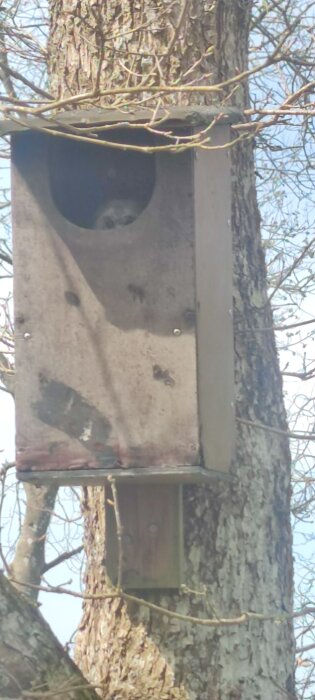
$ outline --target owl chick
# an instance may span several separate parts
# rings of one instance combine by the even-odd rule
[[[93,228],[96,229],[111,229],[118,227],[125,226],[132,223],[139,215],[142,209],[141,203],[131,198],[121,199],[118,198],[110,200],[101,206],[96,213]]]

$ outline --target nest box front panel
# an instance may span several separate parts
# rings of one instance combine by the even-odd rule
[[[197,389],[194,214],[193,191],[193,157],[189,151],[175,156],[165,153],[147,155],[137,150],[138,141],[132,151],[82,143],[62,138],[30,133],[13,137],[13,186],[17,391],[17,457],[19,471],[64,470],[99,468],[114,469],[118,468],[201,464]]]

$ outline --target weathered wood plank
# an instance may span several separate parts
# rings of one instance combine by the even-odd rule
[[[121,484],[117,488],[120,518],[122,526],[121,548],[122,552],[121,582],[123,587],[128,589],[169,588],[179,588],[182,582],[183,548],[182,489],[179,485],[138,485]],[[115,509],[107,503],[106,508],[106,527],[108,532],[106,558],[106,566],[113,583],[117,584],[118,576],[119,544],[117,536]]]

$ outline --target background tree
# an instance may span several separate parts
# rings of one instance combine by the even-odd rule
[[[113,2],[105,7],[102,2],[68,4],[53,1],[51,8],[49,67],[51,90],[62,100],[87,92],[103,105],[113,102],[112,88],[121,88],[117,106],[181,104],[232,104],[242,110],[249,106],[247,82],[237,77],[248,70],[248,36],[251,13],[250,3],[195,2],[133,5]],[[186,570],[185,579],[191,592],[184,595],[151,594],[151,600],[170,609],[202,616],[210,608],[220,615],[238,614],[241,610],[262,610],[266,613],[278,613],[292,606],[291,540],[289,518],[289,456],[286,436],[268,434],[239,422],[234,486],[190,487],[185,489],[184,506]],[[110,695],[132,698],[232,698],[275,697],[282,692],[293,692],[292,671],[292,632],[289,624],[262,623],[258,628],[254,625],[219,631],[173,621],[148,609],[132,609],[118,600],[86,602],[76,655],[78,663],[92,683],[103,681]],[[259,218],[255,195],[252,141],[245,138],[230,151],[233,164],[232,222],[234,237],[235,273],[234,314],[238,417],[286,429],[279,374],[272,331],[261,335],[256,329],[273,327],[266,295],[265,269],[259,234]],[[104,511],[106,499],[103,489],[89,490],[86,501],[87,592],[102,593],[107,589],[104,555],[106,540]],[[194,92],[193,86],[222,84],[216,92]],[[178,97],[174,88],[177,84],[181,89]]]
[[[221,624],[205,626],[164,616],[147,607],[126,604],[119,598],[86,601],[76,657],[86,676],[104,688],[103,697],[220,699],[229,700],[292,696],[293,641],[291,624],[285,619],[278,625],[273,619],[292,606],[291,538],[289,514],[290,476],[286,421],[283,408],[281,380],[276,354],[256,201],[252,134],[274,156],[272,139],[261,128],[267,124],[280,128],[311,109],[303,104],[311,89],[307,76],[310,62],[293,51],[297,28],[301,31],[308,9],[296,10],[291,3],[208,2],[164,3],[112,3],[106,8],[102,2],[78,3],[50,2],[51,21],[48,57],[51,91],[61,102],[50,101],[48,95],[39,94],[42,109],[114,104],[124,109],[145,104],[153,109],[170,103],[232,105],[245,114],[245,123],[252,113],[254,125],[240,124],[235,136],[246,135],[230,149],[233,166],[233,196],[232,219],[234,239],[235,284],[234,303],[238,443],[233,485],[185,488],[186,573],[187,590],[180,595],[150,594],[147,599],[172,610],[197,617],[233,617],[246,610],[273,616],[272,620],[255,620],[226,628]],[[87,594],[101,594],[108,590],[104,560],[105,539],[104,524],[105,492],[100,488],[88,492],[85,502],[86,510]],[[254,30],[254,72],[264,69],[264,88],[257,82],[255,110],[248,102],[248,33],[252,22]],[[277,267],[274,288],[280,291],[295,271],[294,241],[289,251],[281,249],[282,270]],[[14,82],[8,88],[10,110],[31,110],[15,100]],[[285,68],[274,106],[275,78],[280,65]],[[4,64],[5,76],[18,81],[16,69]],[[37,573],[30,576],[36,583],[43,568],[37,559]],[[19,572],[18,579],[30,582],[29,571]],[[278,223],[271,231],[273,256]],[[311,250],[310,245],[302,258],[305,263]],[[272,137],[276,143],[280,133],[275,131]],[[287,148],[293,148],[288,136]]]

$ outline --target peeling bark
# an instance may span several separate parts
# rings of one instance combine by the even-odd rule
[[[106,3],[101,0],[84,0],[80,2],[76,0],[51,0],[49,56],[50,84],[54,94],[63,97],[75,95],[86,90],[111,87],[133,87],[142,84],[145,91],[150,85],[172,84],[178,81],[187,83],[197,79],[200,84],[215,82],[216,74],[215,52],[217,3],[210,0],[195,0],[144,2],[137,0],[116,0]],[[194,104],[199,101],[204,105],[204,98],[195,95],[192,100]],[[174,103],[174,96],[170,95],[169,101]]]
[[[51,631],[34,604],[29,603],[25,597],[18,593],[4,576],[0,573],[0,693],[1,700],[27,700],[44,699],[47,692],[47,698],[52,697],[56,700],[97,700],[98,696],[94,690],[88,687],[87,682]]]
[[[94,683],[105,678],[110,698],[136,700],[279,700],[294,692],[293,663],[294,642],[291,623],[252,622],[238,628],[213,630],[169,619],[145,609],[116,600],[86,601],[75,657],[86,676]],[[149,599],[182,613],[204,616],[216,614],[230,616],[246,610],[275,614],[292,609],[292,568],[290,514],[290,456],[286,438],[237,423],[237,451],[233,469],[233,484],[185,488],[184,505],[185,541],[185,581],[191,592],[181,594],[161,592],[146,593]],[[51,0],[50,72],[55,94],[65,96],[89,89],[137,85],[148,75],[157,86],[177,80],[186,81],[188,68],[195,62],[189,77],[210,85],[238,74],[247,69],[247,43],[251,3],[243,0],[202,0],[183,3],[117,0],[112,3]],[[235,367],[238,417],[261,422],[286,430],[281,381],[273,333],[258,331],[272,326],[272,314],[267,302],[265,265],[260,238],[259,216],[256,199],[252,143],[242,141],[231,150],[233,168],[232,217],[234,256]],[[109,588],[103,559],[106,552],[105,495],[102,489],[89,489],[86,508],[87,593],[101,593]],[[229,102],[241,109],[248,105],[248,86],[242,82],[229,97]],[[205,103],[205,97],[186,94],[182,103]],[[151,27],[128,33],[149,18],[153,21]],[[143,86],[149,95],[148,81]],[[179,102],[173,95],[168,101]],[[165,14],[160,20],[161,5]]]

